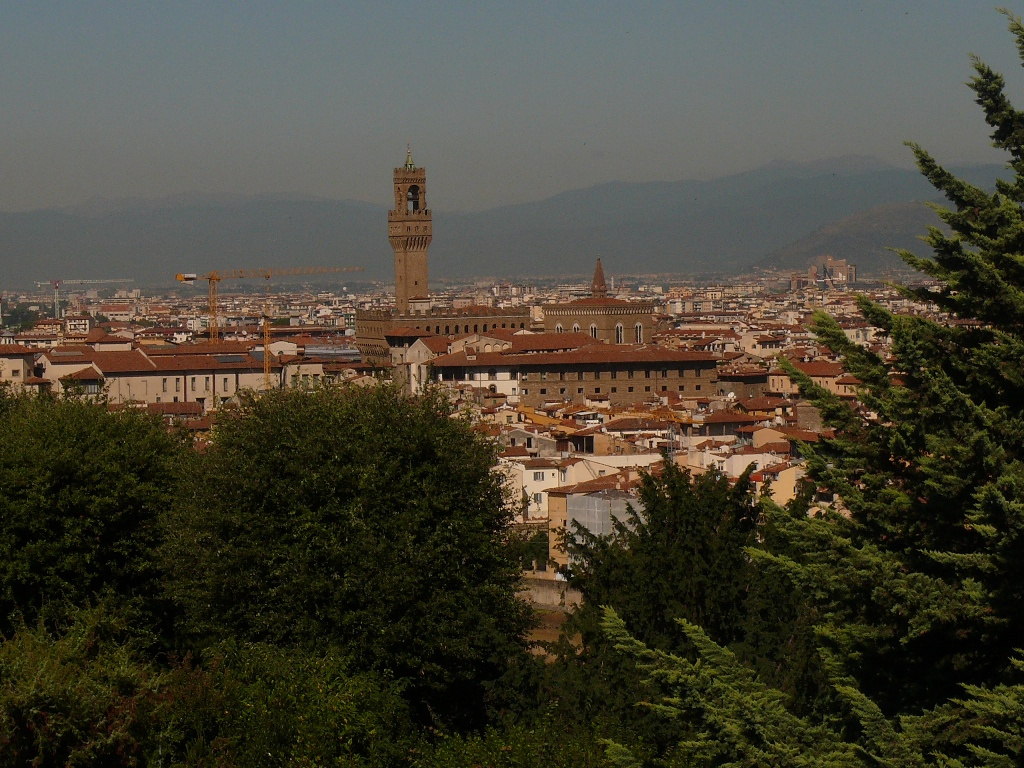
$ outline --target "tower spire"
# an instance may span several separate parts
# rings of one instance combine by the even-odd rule
[[[607,298],[608,290],[606,283],[600,256],[596,261],[596,265],[591,287],[591,295],[595,298]]]
[[[407,142],[407,154],[404,167],[406,171],[411,171],[416,169],[411,153],[411,142]]]

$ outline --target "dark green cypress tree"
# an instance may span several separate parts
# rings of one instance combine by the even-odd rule
[[[922,172],[951,205],[935,208],[946,229],[930,228],[925,240],[934,253],[929,259],[902,251],[904,260],[937,280],[938,289],[903,289],[908,296],[931,303],[940,313],[938,320],[895,315],[865,299],[860,302],[864,316],[889,336],[891,355],[883,358],[849,342],[835,321],[822,314],[815,319],[818,337],[843,356],[847,369],[863,381],[857,410],[790,369],[836,434],[806,451],[814,483],[836,493],[837,507],[798,515],[766,505],[762,544],[748,550],[758,571],[783,575],[817,621],[818,653],[837,697],[835,709],[826,717],[796,718],[779,697],[694,625],[682,624],[700,660],[675,656],[637,641],[613,615],[606,618],[605,629],[621,650],[638,662],[664,695],[652,705],[666,715],[687,721],[695,736],[682,746],[694,765],[1019,765],[1024,756],[1020,646],[1024,645],[1024,180],[1024,114],[1009,104],[1003,78],[975,58],[972,87],[998,147],[1008,152],[1011,177],[988,192],[953,176],[917,145],[911,145]],[[1007,13],[1023,63],[1024,23]]]
[[[825,593],[824,649],[888,712],[935,705],[958,692],[961,685],[1000,681],[1013,647],[1024,635],[1024,469],[1024,236],[1024,114],[1009,106],[1002,77],[974,58],[975,76],[970,83],[992,129],[993,143],[1011,154],[1012,181],[999,181],[993,193],[979,189],[945,171],[923,148],[912,146],[922,173],[953,205],[935,209],[947,228],[931,227],[925,239],[934,253],[930,259],[902,251],[904,260],[938,280],[938,290],[904,288],[906,295],[931,303],[946,316],[942,321],[894,315],[864,299],[860,305],[866,318],[890,336],[892,357],[886,361],[848,341],[835,322],[822,314],[815,321],[818,337],[842,355],[848,369],[862,380],[862,411],[856,412],[804,379],[802,384],[837,433],[809,456],[812,477],[836,492],[847,515],[804,525],[782,522],[805,543],[801,568],[808,587]],[[1024,26],[1011,16],[1010,27],[1024,53]]]

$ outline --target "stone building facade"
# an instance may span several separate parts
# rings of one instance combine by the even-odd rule
[[[558,401],[580,404],[596,401],[608,402],[612,406],[626,406],[676,393],[688,397],[713,396],[716,390],[717,357],[709,353],[671,350],[645,345],[618,345],[596,344],[568,352],[519,354],[477,352],[471,348],[435,358],[430,364],[435,381],[447,384],[491,388],[506,395],[510,402],[518,402],[531,407]]]
[[[570,332],[586,333],[605,343],[621,345],[650,343],[656,328],[655,318],[656,306],[649,302],[633,302],[614,299],[609,297],[601,261],[598,257],[591,288],[591,297],[566,303],[543,305],[544,331],[549,333]]]

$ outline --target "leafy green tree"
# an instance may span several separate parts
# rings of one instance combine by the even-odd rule
[[[200,664],[184,661],[165,671],[154,699],[158,706],[142,745],[151,760],[165,764],[258,767],[336,765],[394,766],[410,764],[429,744],[416,732],[406,704],[395,687],[374,674],[353,672],[349,661],[334,652],[316,653],[270,645],[228,642],[208,650]]]
[[[159,704],[154,695],[162,679],[161,671],[144,659],[132,639],[134,632],[120,613],[105,606],[76,612],[54,632],[41,624],[31,628],[21,624],[15,633],[0,644],[0,754],[5,765],[61,766],[76,765],[136,766],[144,760],[147,737],[153,730]]]
[[[18,613],[31,623],[50,605],[58,617],[68,608],[111,594],[140,611],[139,620],[156,630],[168,606],[162,601],[155,551],[160,535],[159,518],[170,505],[177,483],[177,465],[186,447],[157,420],[137,411],[110,412],[105,404],[58,398],[0,395],[0,614],[0,634],[11,634]]]
[[[220,421],[213,446],[203,455],[169,529],[165,559],[169,572],[168,590],[188,616],[183,630],[199,644],[231,639],[322,649],[339,646],[359,670],[373,671],[401,685],[420,722],[461,726],[481,723],[493,688],[516,658],[523,657],[530,609],[517,599],[519,554],[507,540],[510,515],[500,478],[491,471],[495,447],[452,414],[449,403],[439,392],[412,399],[387,386],[367,388],[329,387],[281,391],[244,401],[237,415]]]

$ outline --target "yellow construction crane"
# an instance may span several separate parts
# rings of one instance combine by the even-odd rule
[[[218,286],[220,281],[226,279],[239,279],[262,278],[268,280],[273,277],[280,276],[324,274],[363,271],[362,267],[323,267],[264,268],[212,271],[203,275],[192,273],[180,273],[175,276],[178,281],[189,284],[198,279],[207,280],[209,285],[209,341],[214,344],[219,340],[218,307]],[[265,308],[264,315],[264,373],[265,385],[270,389],[270,323],[269,310]]]

